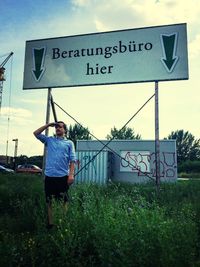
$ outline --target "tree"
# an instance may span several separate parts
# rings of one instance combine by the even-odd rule
[[[68,134],[68,138],[74,142],[76,148],[77,140],[90,140],[92,139],[89,132],[88,128],[85,128],[79,125],[80,124],[75,124],[74,126],[70,125],[69,127]]]
[[[18,165],[25,164],[28,162],[28,156],[25,155],[21,155],[17,157],[16,162]]]
[[[30,158],[29,156],[27,163],[31,164],[36,165],[41,168],[43,167],[43,156],[31,156]]]
[[[177,159],[178,163],[188,160],[199,160],[200,158],[200,139],[195,140],[195,137],[190,133],[188,131],[184,132],[184,130],[177,130],[176,132],[172,131],[170,135],[166,138],[164,139],[176,139],[177,153]]]
[[[39,166],[41,168],[42,168],[43,158],[43,156],[33,156],[29,157],[25,155],[21,155],[17,157],[16,161],[16,165],[29,164],[31,164]]]
[[[133,129],[128,127],[124,127],[122,130],[118,130],[114,125],[114,128],[112,128],[110,134],[106,136],[107,140],[116,139],[123,139],[127,140],[132,139],[130,140],[135,139],[141,139],[141,136],[139,134],[135,134]]]

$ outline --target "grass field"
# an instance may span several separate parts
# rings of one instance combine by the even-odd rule
[[[171,184],[162,184],[159,194],[153,184],[139,185],[120,185],[112,184],[107,186],[81,185],[72,186],[70,190],[70,204],[66,214],[62,208],[62,204],[54,203],[55,222],[59,228],[50,230],[46,230],[46,209],[43,191],[43,182],[41,177],[25,175],[0,175],[0,204],[1,208],[0,231],[1,246],[0,251],[0,266],[60,266],[75,266],[124,267],[128,266],[177,267],[200,267],[200,180],[184,181]]]

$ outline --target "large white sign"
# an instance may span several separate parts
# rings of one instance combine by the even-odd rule
[[[27,41],[26,45],[23,89],[77,86],[127,83],[153,81],[177,80],[188,79],[188,64],[186,24],[170,25],[144,28],[89,34],[39,40]]]

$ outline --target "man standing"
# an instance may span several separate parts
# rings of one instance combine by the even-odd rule
[[[63,200],[65,205],[67,205],[68,199],[67,192],[69,188],[69,185],[73,183],[74,179],[74,175],[75,163],[76,159],[74,145],[71,140],[67,140],[65,136],[67,132],[67,128],[65,123],[62,121],[58,121],[60,122],[46,124],[33,132],[34,136],[46,145],[47,151],[46,161],[45,168],[45,193],[48,210],[48,221],[47,228],[49,229],[53,227],[52,204],[52,195],[56,199]],[[41,134],[47,127],[55,127],[56,133],[55,137],[51,136],[51,137]]]

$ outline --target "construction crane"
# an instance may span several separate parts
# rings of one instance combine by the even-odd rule
[[[13,53],[12,51],[0,65],[0,113],[1,111],[2,98],[3,90],[3,82],[6,80],[4,74],[5,73],[5,69],[4,67],[7,62],[13,54]]]

